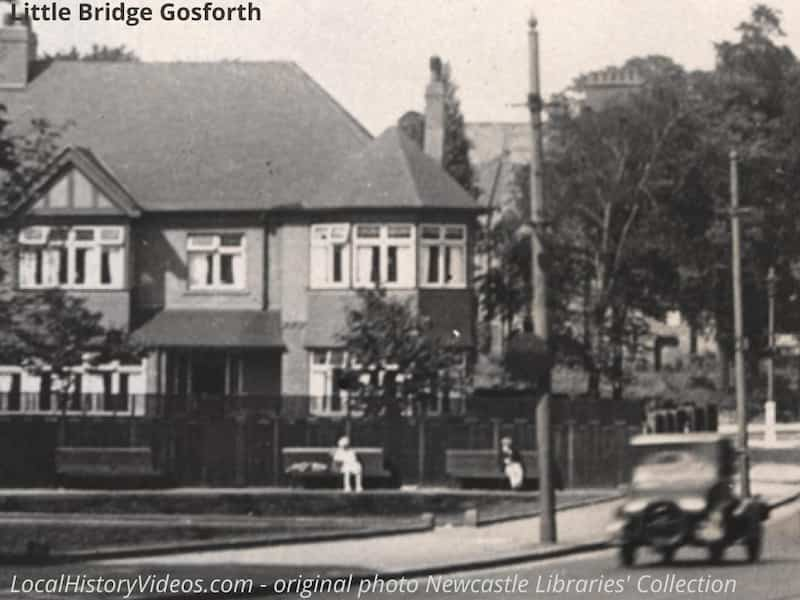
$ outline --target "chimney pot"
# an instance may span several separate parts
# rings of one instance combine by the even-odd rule
[[[441,165],[444,152],[445,106],[445,90],[442,75],[443,67],[441,59],[437,56],[433,56],[430,60],[431,80],[427,87],[425,95],[426,104],[425,112],[424,152]]]
[[[432,56],[429,61],[432,81],[442,81],[442,62],[440,57],[436,56]]]

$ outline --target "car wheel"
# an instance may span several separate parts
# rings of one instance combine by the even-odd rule
[[[663,549],[660,552],[663,563],[668,564],[672,563],[675,553],[677,549],[673,547],[669,548]]]
[[[710,562],[716,564],[722,562],[725,552],[726,548],[724,544],[720,543],[716,543],[709,546],[709,558]]]
[[[763,527],[759,524],[756,530],[745,542],[748,562],[752,563],[756,562],[760,559],[763,545]]]
[[[619,550],[619,561],[621,565],[625,567],[629,567],[635,564],[636,556],[636,547],[632,545],[622,545]]]

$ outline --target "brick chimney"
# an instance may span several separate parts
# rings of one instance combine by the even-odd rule
[[[443,158],[445,127],[445,90],[442,75],[442,61],[437,55],[430,59],[431,80],[426,89],[426,93],[424,149],[425,153],[441,164]]]
[[[21,89],[27,86],[30,78],[31,64],[36,59],[37,39],[28,21],[13,20],[11,12],[11,4],[3,1],[0,5],[0,67],[0,89]]]

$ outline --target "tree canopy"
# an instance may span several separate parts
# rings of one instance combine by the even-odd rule
[[[730,202],[730,150],[739,153],[742,204],[754,210],[743,226],[745,325],[751,360],[756,360],[766,345],[766,272],[773,265],[778,273],[778,313],[793,316],[779,319],[779,329],[800,327],[796,303],[800,295],[800,204],[796,189],[800,189],[800,118],[795,108],[800,97],[800,67],[795,56],[780,40],[783,35],[779,12],[760,4],[737,29],[738,39],[715,44],[717,60],[714,70],[689,72],[665,56],[633,57],[618,69],[637,72],[643,81],[637,90],[595,109],[553,111],[549,117],[545,172],[548,209],[546,232],[555,341],[560,359],[581,362],[589,375],[590,392],[597,393],[600,378],[606,378],[619,393],[626,380],[625,360],[638,355],[650,319],[662,320],[669,310],[679,309],[695,330],[713,333],[724,351],[732,351],[730,224],[725,212]],[[527,171],[518,172],[518,192],[527,198]],[[528,268],[517,264],[503,267],[505,278]],[[589,81],[583,75],[575,80],[576,92]]]
[[[408,302],[387,295],[386,290],[362,290],[358,293],[360,305],[351,309],[347,316],[347,327],[340,337],[349,358],[350,386],[355,391],[367,414],[399,415],[405,409],[417,410],[425,397],[436,394],[463,383],[456,368],[460,363],[460,354],[452,345],[452,340],[436,337],[431,319],[417,313]]]

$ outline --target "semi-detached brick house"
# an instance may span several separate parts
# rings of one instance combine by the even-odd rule
[[[178,411],[193,405],[215,412],[232,398],[257,407],[283,395],[285,410],[294,400],[320,413],[340,410],[332,374],[343,359],[336,334],[344,327],[347,307],[355,305],[357,288],[380,285],[396,296],[409,297],[421,312],[431,317],[439,335],[454,335],[465,348],[473,346],[472,250],[477,204],[440,167],[444,96],[434,63],[427,93],[427,148],[423,151],[393,127],[375,139],[296,64],[287,62],[159,63],[54,62],[46,66],[32,64],[36,36],[24,24],[0,28],[0,98],[16,131],[22,132],[38,117],[64,127],[63,150],[37,185],[33,200],[9,216],[19,230],[19,264],[14,270],[19,293],[54,286],[83,297],[89,307],[102,312],[107,323],[128,329],[152,350],[142,365],[111,365],[97,370],[83,369],[67,409],[97,412],[113,410],[145,411],[145,396]],[[40,412],[60,409],[41,380],[12,365],[0,368],[2,411]]]

